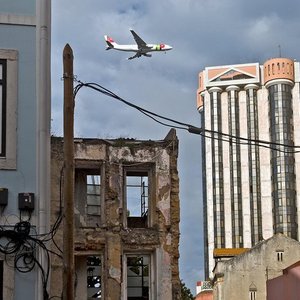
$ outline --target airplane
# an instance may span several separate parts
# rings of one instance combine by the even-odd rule
[[[106,50],[115,49],[115,50],[131,52],[136,52],[136,54],[128,58],[128,60],[133,60],[131,59],[142,57],[140,56],[150,57],[153,55],[147,53],[150,52],[159,51],[163,51],[165,52],[172,49],[172,47],[168,45],[162,43],[160,44],[147,44],[134,30],[130,30],[135,40],[136,44],[137,45],[122,45],[118,44],[110,37],[106,35],[104,37],[107,44],[107,46]]]

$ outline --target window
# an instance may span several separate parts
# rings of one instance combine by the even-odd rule
[[[88,300],[97,299],[101,299],[101,258],[97,256],[88,256],[87,259],[87,298]]]
[[[101,256],[94,255],[88,256],[83,255],[79,255],[75,257],[75,267],[76,271],[75,284],[75,300],[85,300],[102,299],[102,263]]]
[[[16,169],[16,119],[17,91],[18,84],[17,77],[17,64],[18,52],[15,50],[0,50],[0,169]]]
[[[249,300],[256,300],[256,291],[249,291]]]
[[[149,189],[149,184],[148,171],[126,171],[126,194],[127,216],[127,226],[130,227],[140,228],[144,228],[148,226],[148,211]]]
[[[101,179],[100,175],[88,175],[86,176],[87,190],[87,196],[86,194],[87,202],[87,214],[90,215],[100,215],[100,198],[101,200],[100,185]]]
[[[139,256],[127,256],[127,300],[145,300],[150,299],[150,255],[141,255]]]
[[[283,261],[283,257],[284,251],[280,250],[278,250],[277,252],[276,250],[277,260],[278,262],[282,262]]]
[[[256,285],[252,282],[250,286],[249,287],[249,300],[256,300],[257,298],[257,290]]]
[[[81,227],[99,227],[104,221],[102,217],[103,216],[102,195],[103,197],[101,180],[103,179],[101,175],[102,171],[98,161],[99,168],[95,168],[97,165],[93,161],[88,163],[91,165],[85,165],[84,168],[76,168],[75,173],[75,209],[76,213],[75,218],[76,226]]]

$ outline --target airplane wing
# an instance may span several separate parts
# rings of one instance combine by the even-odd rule
[[[142,49],[149,48],[147,45],[147,43],[136,34],[134,30],[130,30],[130,31],[132,34],[134,38],[136,43],[137,43],[139,49],[140,48],[144,48]]]
[[[139,50],[134,56],[128,58],[128,60],[132,60],[132,59],[141,57],[142,56],[150,57],[153,55],[145,53],[141,53]]]
[[[132,60],[132,59],[140,57],[141,55],[138,51],[136,54],[126,59],[131,60]]]

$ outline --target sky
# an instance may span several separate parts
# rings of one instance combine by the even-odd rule
[[[62,115],[63,107],[62,54],[64,46],[69,43],[73,50],[74,58],[74,73],[78,80],[85,82],[95,82],[109,89],[126,100],[146,109],[167,117],[196,126],[200,126],[200,117],[196,107],[196,93],[198,86],[198,75],[200,71],[209,66],[258,62],[262,65],[267,59],[281,56],[299,60],[300,52],[300,1],[292,0],[165,0],[158,1],[148,0],[112,0],[108,1],[94,0],[52,0],[52,135],[62,135],[63,120]],[[204,279],[201,153],[201,137],[178,129],[179,151],[178,164],[180,183],[181,218],[180,227],[180,277],[195,294],[196,281]],[[113,99],[90,90],[82,88],[76,97],[75,112],[75,136],[80,137],[113,138],[132,138],[148,140],[162,140],[170,129],[155,122],[139,112]],[[106,46],[103,36],[108,35],[121,44],[134,44],[130,29],[134,29],[147,43],[164,43],[173,46],[173,50],[163,53],[154,53],[151,58],[143,57],[128,61],[129,53],[111,50],[105,51]]]

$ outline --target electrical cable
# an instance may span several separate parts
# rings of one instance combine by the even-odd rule
[[[73,95],[75,100],[77,94],[82,87],[87,87],[113,98],[124,103],[124,104],[136,109],[159,124],[169,127],[185,130],[191,133],[200,135],[206,138],[216,139],[227,142],[232,143],[248,145],[253,145],[281,152],[290,154],[295,153],[299,153],[300,151],[290,150],[291,149],[300,149],[300,146],[297,146],[261,140],[245,138],[228,134],[222,132],[205,129],[200,128],[187,123],[182,122],[166,117],[145,109],[130,102],[120,97],[113,92],[99,84],[91,82],[85,83],[79,80],[73,79],[78,83],[74,89]],[[171,124],[158,120],[160,119],[170,122]],[[215,137],[216,134],[219,137]]]
[[[169,121],[178,125],[189,127],[192,125],[186,123],[180,122],[170,118],[165,117],[156,113],[152,112],[134,104],[120,97],[111,91],[100,85],[95,83],[84,83],[78,80],[79,84],[75,87],[74,92],[74,99],[81,88],[85,86],[97,91],[101,93],[116,99],[131,107],[136,109],[143,113],[144,113],[149,117],[150,114],[153,117],[157,117],[164,120]],[[179,128],[182,129],[187,130],[189,129],[182,127],[184,128]]]
[[[44,300],[49,300],[49,295],[47,289],[50,271],[50,254],[60,255],[49,249],[47,247],[44,241],[36,237],[36,235],[30,235],[34,227],[27,221],[21,221],[12,226],[0,226],[0,252],[4,255],[6,263],[10,266],[10,262],[14,262],[13,263],[12,267],[21,273],[26,273],[30,272],[37,266],[41,272],[43,288],[43,296]],[[46,271],[43,267],[36,256],[37,254],[38,248],[45,253],[46,259]]]
[[[228,134],[217,131],[210,130],[206,129],[205,132],[216,135],[221,135],[230,139],[230,141],[233,140],[237,140],[241,141],[246,142],[245,144],[249,145],[254,144],[259,146],[266,145],[270,145],[269,149],[277,150],[283,152],[295,153],[295,152],[291,151],[283,151],[277,148],[272,147],[274,146],[283,147],[287,148],[298,149],[300,148],[300,146],[288,145],[289,144],[278,143],[267,141],[254,139],[241,137]],[[296,153],[298,152],[300,151],[297,151]]]
[[[62,251],[54,240],[54,237],[63,219],[62,210],[62,193],[63,167],[60,176],[60,209],[59,214],[50,231],[50,232],[42,234],[36,234],[36,228],[28,221],[20,221],[12,225],[4,225],[0,226],[0,251],[4,256],[6,263],[21,273],[27,273],[32,271],[37,266],[41,272],[43,291],[43,299],[46,300],[57,298],[61,299],[61,297],[53,296],[49,298],[47,287],[49,279],[51,262],[50,264],[50,254],[55,255],[62,259],[61,255]],[[36,256],[39,249],[45,253],[46,263],[46,271]],[[48,248],[46,242],[52,241],[56,248],[61,253],[58,253]]]
[[[263,141],[251,139],[241,138],[236,138],[235,136],[231,136],[226,134],[222,134],[226,137],[220,137],[212,136],[211,133],[213,131],[206,130],[209,132],[209,136],[208,134],[201,133],[201,137],[202,136],[209,139],[218,140],[232,144],[255,146],[268,149],[279,152],[288,154],[299,153],[300,151],[300,150],[296,151],[282,149],[278,148],[279,147],[285,147],[288,145],[282,144],[278,144],[270,142]],[[217,132],[212,133],[215,135],[220,134]],[[296,147],[295,145],[294,148]]]

